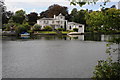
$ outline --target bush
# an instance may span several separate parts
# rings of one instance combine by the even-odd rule
[[[114,79],[118,80],[118,79],[120,76],[119,72],[120,74],[120,63],[118,62],[110,62],[110,63],[107,61],[101,60],[97,62],[99,63],[98,64],[95,68],[93,79],[97,80],[98,79],[105,79],[105,80],[114,78]]]
[[[116,38],[108,42],[112,42],[108,44],[106,44],[107,47],[106,52],[108,55],[107,59],[105,60],[99,60],[98,63],[95,68],[95,71],[93,72],[94,76],[92,78],[95,80],[119,80],[120,76],[120,64],[119,59],[118,57],[118,61],[114,61],[113,63],[112,55],[111,54],[115,53],[120,50],[118,49],[120,48],[115,49],[111,47],[113,46],[110,46],[114,43],[118,44],[118,46],[120,42],[120,38]]]
[[[46,31],[52,31],[52,27],[50,26],[45,26],[44,29]]]
[[[57,28],[57,30],[62,31],[65,29],[63,28]]]
[[[76,32],[78,32],[78,28],[74,28],[72,29]]]
[[[12,30],[11,29],[11,27],[12,27],[16,24],[14,23],[7,23],[9,24],[4,24],[3,26],[3,30],[8,31]]]
[[[31,26],[27,23],[23,23],[25,24],[21,24],[28,30],[30,30]]]
[[[36,23],[33,27],[33,31],[40,31],[41,30],[41,26],[37,24]]]
[[[26,28],[22,25],[17,25],[17,26],[15,30],[18,34],[23,32],[27,32],[27,28]]]

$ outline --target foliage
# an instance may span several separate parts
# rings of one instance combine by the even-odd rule
[[[119,72],[120,73],[119,69],[120,71],[120,63],[118,62],[110,62],[102,60],[101,60],[97,62],[99,63],[98,64],[95,68],[93,79],[97,80],[100,79],[108,80],[109,79],[114,79],[118,80],[120,76]]]
[[[116,38],[110,41],[112,43],[106,44],[107,47],[106,52],[108,55],[107,59],[105,60],[99,60],[97,65],[96,65],[94,73],[93,71],[94,75],[92,78],[95,80],[103,79],[106,80],[114,80],[112,79],[119,80],[120,78],[120,64],[119,59],[118,57],[118,61],[113,61],[112,59],[112,55],[110,54],[117,52],[118,51],[119,52],[119,47],[116,49],[114,49],[110,46],[114,43],[115,43],[119,45],[120,39],[120,38]],[[119,55],[119,53],[117,54]]]
[[[7,23],[9,24],[4,24],[2,29],[6,31],[10,31],[15,27],[15,23]]]
[[[72,29],[76,32],[78,32],[78,28],[74,28]]]
[[[30,30],[31,28],[31,26],[26,22],[22,24],[25,28],[26,30]]]
[[[14,15],[12,16],[12,20],[16,23],[22,24],[25,19],[25,11],[21,10],[17,10],[19,11],[16,11]]]
[[[33,27],[33,31],[37,31],[41,30],[41,26],[37,24],[36,23]]]
[[[44,29],[46,31],[52,31],[52,27],[50,26],[45,26]]]
[[[2,15],[2,24],[7,24],[9,20],[13,15],[14,14],[10,11],[5,11]]]
[[[109,9],[105,9],[101,11],[94,11],[90,13],[85,15],[85,17],[87,25],[91,26],[91,30],[97,31],[108,32],[112,32],[116,30],[120,30],[120,25],[119,27],[120,23],[120,18],[119,13],[120,15],[120,10],[114,9],[115,8],[111,8]]]
[[[76,8],[74,8],[71,12],[70,17],[71,15],[70,20],[77,23],[86,24],[85,15],[88,11],[86,10],[79,10],[78,12]]]
[[[27,27],[26,29],[23,25],[17,24],[17,26],[15,30],[18,34],[23,32],[27,32]]]
[[[85,4],[92,4],[93,3],[93,4],[96,4],[96,2],[98,2],[99,0],[69,0],[71,5],[75,5],[76,6],[76,5],[79,5],[81,8],[83,5],[85,5]],[[103,2],[105,3],[103,5],[106,5],[107,2],[109,2],[110,0],[104,0]],[[102,5],[101,6],[102,6]]]
[[[92,26],[93,30],[97,30],[96,31],[100,30],[100,28],[103,24],[104,18],[104,14],[103,16],[102,12],[99,12],[95,11],[93,12],[92,12],[89,14],[85,16],[86,20],[86,23],[91,26]]]
[[[62,31],[65,29],[63,28],[57,28],[57,30]]]
[[[40,15],[41,18],[45,17],[50,18],[54,17],[55,14],[56,16],[60,14],[60,13],[65,16],[66,19],[69,19],[68,8],[64,6],[61,6],[57,4],[56,4],[49,6],[49,8],[45,11],[41,12]]]
[[[34,12],[32,12],[26,16],[27,18],[27,20],[30,25],[34,25],[37,21],[38,17],[38,14]]]
[[[109,30],[111,29],[112,30],[120,30],[120,10],[119,9],[111,8],[109,9],[104,12],[103,11],[104,17],[104,27]]]

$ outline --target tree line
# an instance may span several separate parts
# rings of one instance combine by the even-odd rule
[[[19,10],[14,13],[10,11],[5,11],[2,16],[3,30],[10,30],[11,28],[14,29],[14,28],[16,29],[19,27],[17,26],[22,26],[22,30],[24,27],[25,31],[30,30],[31,26],[34,26],[37,22],[37,20],[44,17],[48,18],[52,18],[55,15],[59,15],[61,12],[64,17],[65,15],[65,19],[69,21],[70,22],[74,22],[82,24],[86,25],[85,26],[85,31],[88,32],[104,32],[102,33],[107,32],[120,32],[120,10],[113,7],[109,8],[102,8],[101,11],[93,11],[87,10],[89,9],[83,10],[84,9],[79,10],[75,8],[72,9],[71,13],[68,13],[68,8],[64,6],[61,6],[57,4],[56,4],[49,6],[47,10],[43,11],[38,15],[38,13],[34,12],[32,12],[28,14],[23,10]]]

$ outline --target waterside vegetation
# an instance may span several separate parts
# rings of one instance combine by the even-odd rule
[[[104,34],[115,33],[120,33],[120,16],[120,10],[115,8],[102,8],[101,11],[90,11],[86,9],[87,10],[78,10],[75,8],[72,10],[70,14],[68,14],[68,12],[67,7],[62,6],[56,4],[49,6],[48,10],[44,11],[40,13],[40,16],[38,16],[38,13],[34,12],[29,13],[31,14],[25,14],[27,13],[23,10],[19,10],[14,13],[10,11],[6,11],[4,12],[2,17],[3,19],[2,24],[3,22],[3,28],[2,26],[3,31],[7,31],[16,32],[16,34],[19,34],[24,32],[33,33],[37,31],[37,32],[46,33],[46,31],[52,31],[51,33],[55,31],[49,26],[44,27],[44,29],[41,29],[41,26],[37,24],[37,19],[39,19],[45,17],[49,17],[46,15],[50,15],[52,18],[55,15],[59,15],[57,14],[62,13],[68,21],[80,23],[85,25],[85,33],[100,33]],[[62,28],[59,28],[56,30],[60,31],[71,32],[66,30]],[[73,31],[78,31],[78,29],[74,29]],[[64,11],[61,11],[62,10]]]

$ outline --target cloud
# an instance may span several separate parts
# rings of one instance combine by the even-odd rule
[[[73,6],[75,5],[70,5],[70,1],[68,0],[5,0],[5,3],[7,7],[8,12],[9,10],[14,12],[18,10],[22,9],[26,11],[26,13],[30,13],[32,11],[33,12],[34,11],[38,13],[42,12],[43,11],[47,10],[48,7],[54,4],[59,4],[59,5],[68,7],[69,13],[70,13],[73,8],[77,8],[78,10],[83,9],[89,9],[98,10],[99,8],[99,4],[100,6],[99,2],[97,5],[90,4],[92,5],[85,5],[82,7],[77,6],[79,5]],[[115,5],[113,4],[106,6],[108,7],[112,5]],[[110,0],[113,1],[119,1],[117,0]],[[98,1],[102,1],[104,0],[100,0]]]

